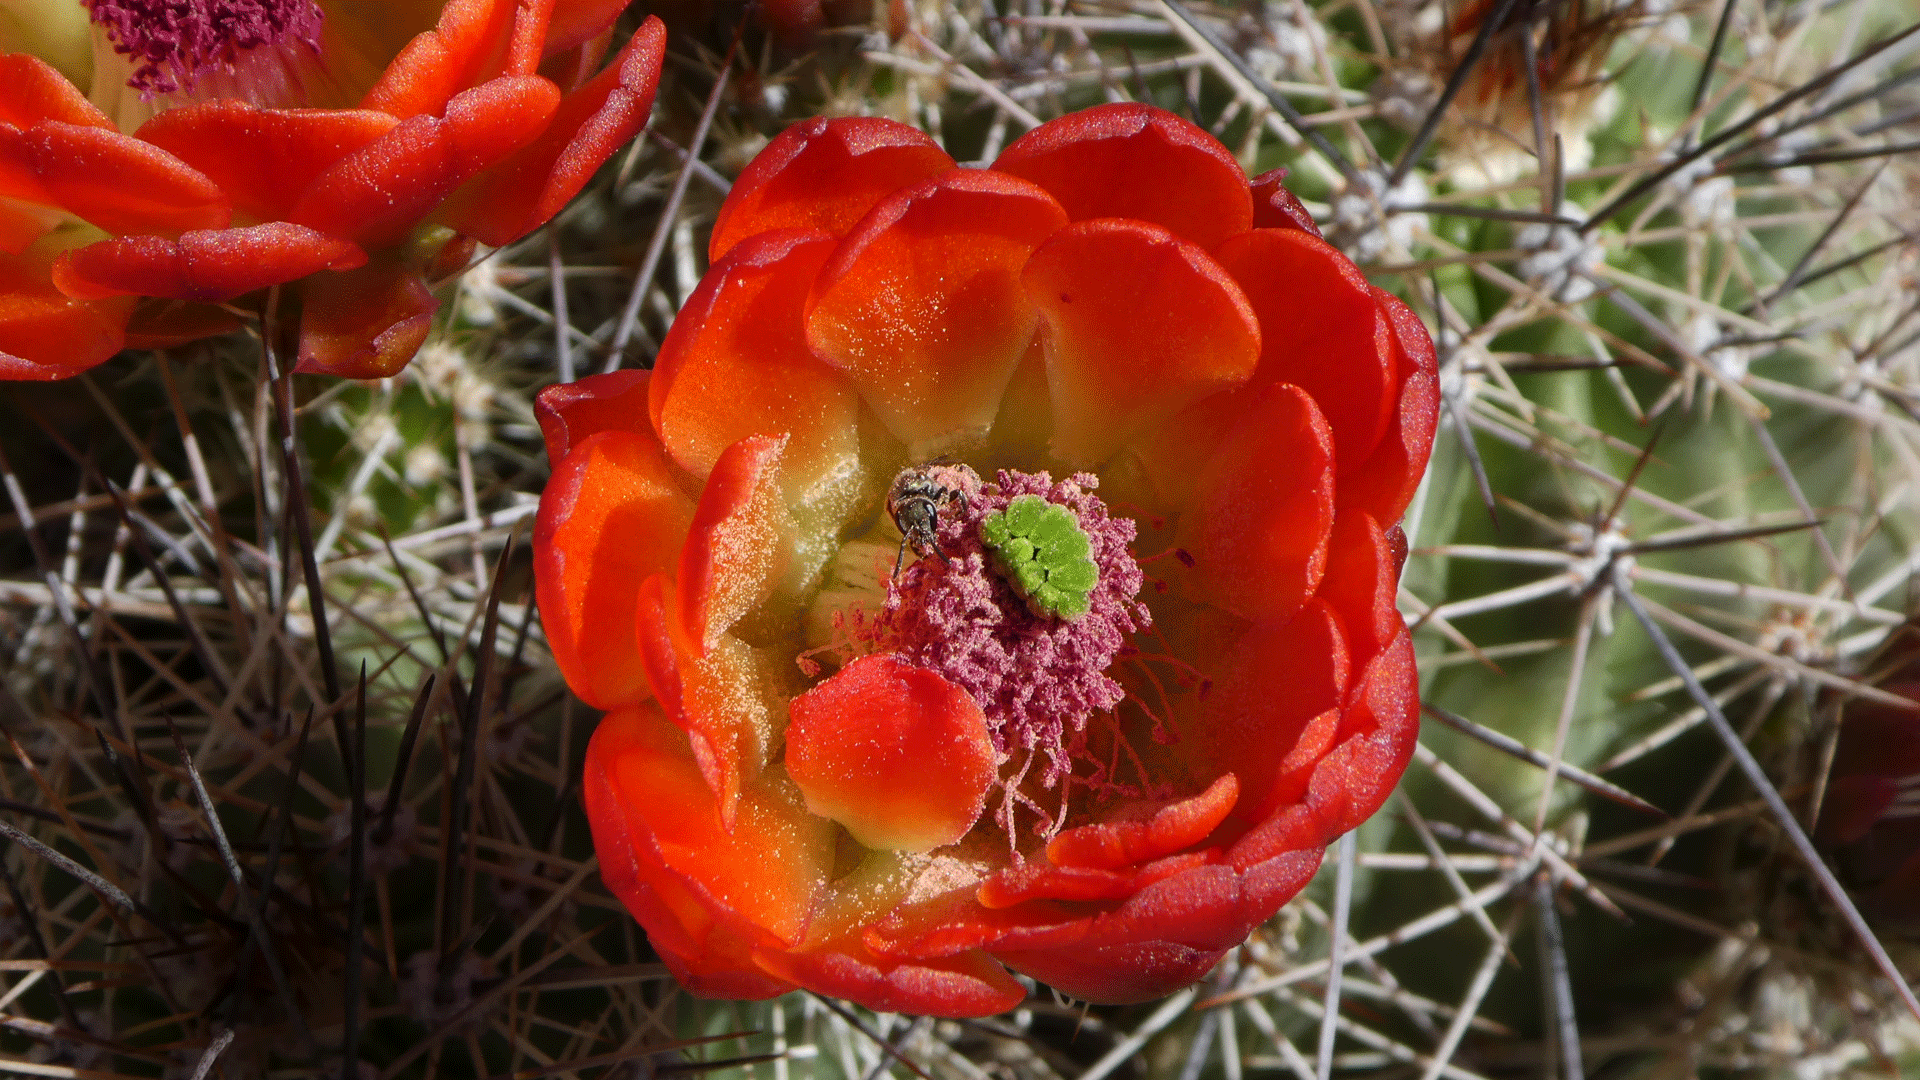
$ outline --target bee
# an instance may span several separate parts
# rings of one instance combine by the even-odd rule
[[[957,503],[964,514],[968,497],[980,491],[979,476],[966,465],[938,460],[904,469],[898,474],[889,489],[886,500],[887,512],[903,535],[893,574],[897,579],[909,545],[921,557],[937,554],[946,559],[938,545],[937,530],[940,510],[949,503]]]

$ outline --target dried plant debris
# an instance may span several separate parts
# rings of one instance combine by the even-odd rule
[[[1667,0],[1285,0],[1233,3],[882,4],[866,22],[847,5],[804,52],[715,16],[676,28],[654,122],[547,231],[481,259],[447,297],[428,350],[394,380],[360,384],[280,377],[271,326],[166,354],[134,353],[70,383],[8,391],[0,639],[0,1070],[75,1077],[411,1076],[1100,1077],[1891,1076],[1920,1068],[1920,1025],[1890,971],[1916,972],[1909,941],[1861,917],[1809,841],[1845,701],[1890,702],[1888,641],[1915,614],[1920,458],[1920,34],[1903,4]],[[1439,344],[1444,411],[1436,462],[1405,524],[1414,548],[1402,590],[1433,721],[1391,809],[1330,855],[1321,879],[1193,991],[1136,1007],[1088,1009],[1038,989],[1015,1013],[966,1024],[877,1014],[802,994],[759,1003],[704,1002],[680,992],[599,881],[577,801],[577,763],[595,719],[554,677],[532,603],[525,540],[546,469],[530,395],[553,380],[648,362],[705,265],[705,237],[732,176],[784,124],[815,114],[883,114],[928,130],[963,161],[989,162],[1019,134],[1070,108],[1147,99],[1215,132],[1253,172],[1282,166],[1327,235],[1421,314]]]

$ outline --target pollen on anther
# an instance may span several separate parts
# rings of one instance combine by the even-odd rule
[[[127,84],[147,97],[192,89],[200,73],[208,69],[231,69],[244,52],[262,47],[294,42],[317,51],[323,16],[313,0],[85,0],[92,21],[104,29],[116,52],[129,56],[135,68]]]

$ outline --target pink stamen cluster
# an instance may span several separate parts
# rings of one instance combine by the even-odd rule
[[[313,0],[85,0],[93,22],[103,27],[117,52],[132,57],[136,67],[127,84],[147,97],[192,89],[201,70],[214,66],[231,70],[242,53],[258,47],[294,41],[318,51],[323,16]]]
[[[1083,473],[1056,484],[1048,474],[1000,470],[997,479],[966,500],[964,511],[955,503],[941,512],[937,535],[941,555],[922,558],[904,571],[890,590],[881,622],[894,649],[966,690],[982,708],[995,748],[1005,761],[1018,748],[1044,756],[1043,785],[1051,789],[1072,771],[1072,757],[1091,714],[1115,710],[1127,693],[1107,672],[1133,633],[1152,624],[1149,610],[1135,599],[1145,575],[1128,549],[1137,532],[1132,519],[1110,517],[1104,503],[1092,493],[1098,477]],[[979,536],[980,519],[1003,510],[1015,497],[1033,494],[1071,510],[1088,539],[1100,576],[1085,614],[1070,621],[1033,614],[1025,598],[994,570]]]

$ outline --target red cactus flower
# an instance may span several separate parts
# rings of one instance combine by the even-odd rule
[[[1011,1007],[1024,991],[1002,964],[1093,1002],[1139,1001],[1193,982],[1305,884],[1329,841],[1375,811],[1404,769],[1417,728],[1414,656],[1393,600],[1405,543],[1396,525],[1428,458],[1437,407],[1433,346],[1417,319],[1321,239],[1274,174],[1249,181],[1223,146],[1186,120],[1125,103],[1055,120],[1013,144],[990,170],[961,169],[921,132],[881,119],[809,120],[777,137],[737,181],[713,228],[712,269],[679,315],[651,372],[623,371],[549,389],[539,406],[555,474],[542,499],[535,540],[539,608],[557,662],[576,694],[607,713],[590,744],[584,790],[605,880],[643,924],[662,958],[695,993],[756,998],[802,986],[887,1010],[974,1016]]]
[[[479,242],[498,247],[545,223],[639,127],[649,113],[662,59],[665,31],[651,19],[607,67],[594,75],[624,0],[471,0],[368,4],[278,0],[39,0],[1,32],[0,68],[0,378],[62,379],[101,362],[120,349],[189,340],[236,325],[226,304],[272,285],[286,284],[299,321],[299,370],[371,378],[398,372],[425,338],[436,305],[427,283],[461,269]]]
[[[1908,933],[1920,930],[1920,775],[1920,712],[1874,701],[1855,701],[1846,706],[1815,834],[1816,840],[1837,858],[1841,870],[1869,916]],[[1920,703],[1920,682],[1900,681],[1884,685],[1885,690]],[[1910,665],[1904,677],[1913,677]]]

